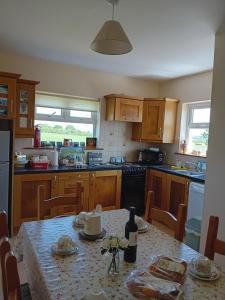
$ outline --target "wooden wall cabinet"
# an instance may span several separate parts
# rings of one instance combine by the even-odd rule
[[[17,79],[22,75],[18,74],[4,72],[0,72],[0,118],[9,119],[14,119],[16,115],[15,113],[16,109],[16,85]]]
[[[155,194],[155,201],[154,206],[170,212],[176,216],[178,211],[178,207],[180,203],[188,204],[188,195],[190,179],[183,177],[170,174],[156,170],[148,170],[147,177],[147,190],[153,190]]]
[[[143,103],[143,99],[139,99],[126,96],[122,95],[110,94],[112,95],[107,95],[105,96],[106,102],[106,120],[111,121],[115,120],[115,121],[136,122],[141,122],[142,120]]]
[[[13,225],[14,233],[18,230],[20,226],[23,222],[28,221],[37,220],[38,198],[41,201],[53,197],[57,196],[57,190],[58,186],[57,183],[58,181],[57,174],[53,173],[48,173],[46,174],[40,174],[18,175],[14,176],[14,185],[13,208]],[[46,211],[46,217],[51,212]]]
[[[145,98],[143,102],[143,116],[142,123],[133,123],[132,138],[134,140],[141,140],[150,142],[169,143],[174,143],[176,125],[177,111],[178,100],[174,99],[166,98],[157,99]]]
[[[61,196],[72,196],[70,197],[76,196],[77,189],[76,188],[77,183],[80,183],[82,187],[82,193],[81,210],[84,211],[88,211],[89,209],[88,205],[89,191],[89,172],[79,172],[81,173],[76,172],[72,173],[73,172],[69,173],[59,173],[58,178],[58,195]],[[73,212],[73,207],[72,210]]]
[[[98,171],[90,172],[90,183],[89,206],[89,210],[93,210],[96,206],[97,204],[101,204],[103,208],[103,210],[118,209],[120,208],[121,186],[121,174],[122,174],[121,170],[109,170],[105,171]]]
[[[34,135],[34,126],[35,104],[35,88],[38,83],[40,82],[27,80],[19,79],[18,81],[17,79],[16,98],[16,116],[15,131],[16,137],[33,137]]]

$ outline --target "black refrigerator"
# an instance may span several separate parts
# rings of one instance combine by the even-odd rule
[[[13,148],[13,125],[12,121],[8,120],[0,120],[0,210],[5,210],[8,216],[8,220],[9,232],[11,231],[11,225],[12,207],[11,203],[12,199],[12,170]]]

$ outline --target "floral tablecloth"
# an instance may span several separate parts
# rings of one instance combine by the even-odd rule
[[[63,218],[57,218],[41,221],[36,221],[24,223],[21,227],[16,240],[15,246],[15,250],[18,257],[22,257],[26,268],[27,276],[31,290],[33,299],[44,300],[63,300],[82,299],[92,290],[98,288],[102,288],[106,293],[109,299],[134,299],[125,286],[126,278],[133,269],[145,269],[149,264],[152,257],[159,254],[164,255],[182,258],[189,262],[193,257],[197,257],[199,254],[182,243],[162,232],[155,227],[150,225],[148,232],[138,235],[138,241],[137,260],[135,264],[125,263],[121,255],[120,274],[116,281],[112,281],[107,275],[107,264],[104,256],[100,255],[100,242],[96,241],[92,242],[80,240],[78,234],[79,229],[74,229],[72,225],[74,217],[67,217]],[[184,299],[192,300],[209,299],[225,300],[225,276],[223,273],[221,277],[217,282],[202,282],[187,275],[183,288],[184,292]],[[121,209],[102,213],[102,223],[108,234],[116,234],[124,237],[124,228],[128,218],[128,211]],[[79,247],[79,253],[71,256],[63,257],[56,256],[52,254],[51,249],[52,244],[63,234],[69,234]]]

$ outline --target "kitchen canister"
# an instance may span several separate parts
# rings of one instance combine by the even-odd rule
[[[87,213],[85,217],[84,229],[84,233],[88,235],[96,235],[100,234],[102,230],[101,225],[101,216],[100,214],[95,212],[90,212],[92,213]]]
[[[49,155],[48,156],[52,166],[58,166],[58,152],[55,148],[53,151],[49,151]]]

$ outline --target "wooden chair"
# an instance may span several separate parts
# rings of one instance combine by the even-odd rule
[[[154,198],[154,192],[152,191],[148,191],[147,198],[145,214],[145,220],[151,223],[153,219],[154,220],[159,222],[165,225],[169,228],[175,232],[175,238],[179,241],[183,241],[185,229],[185,223],[187,215],[187,206],[184,204],[180,204],[178,210],[178,215],[176,219],[172,214],[167,211],[162,210],[157,208],[153,208]]]
[[[8,237],[2,237],[0,241],[0,258],[1,266],[2,284],[4,300],[6,300],[8,296],[7,293],[7,284],[6,280],[5,263],[5,259],[6,253],[10,251],[10,245]]]
[[[8,237],[9,235],[8,228],[7,213],[5,211],[1,211],[0,214],[0,238],[4,237]]]
[[[38,220],[45,219],[46,211],[50,211],[50,218],[51,218],[59,216],[64,216],[68,215],[77,214],[82,210],[82,196],[83,188],[79,182],[78,181],[76,188],[76,195],[74,196],[61,196],[55,197],[45,200],[39,201],[38,206]]]
[[[219,217],[215,216],[210,216],[209,223],[207,238],[206,242],[205,253],[203,254],[213,261],[215,253],[222,254],[220,255],[225,255],[225,241],[220,240],[217,238],[219,222]]]
[[[10,245],[9,241],[7,237],[5,237],[1,239],[0,244],[0,251],[1,265],[2,277],[2,281],[4,300],[32,300],[30,291],[29,286],[27,283],[21,285],[18,270],[17,260],[13,253],[10,249]]]

